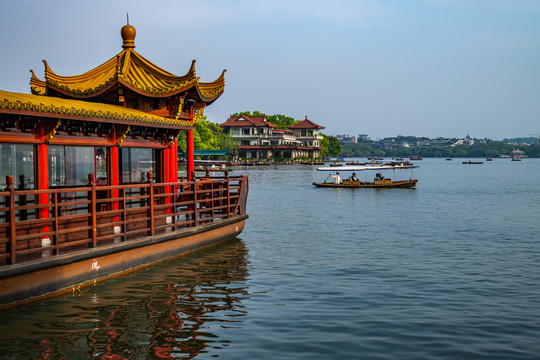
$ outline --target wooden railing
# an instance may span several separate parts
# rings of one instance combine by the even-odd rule
[[[6,190],[0,192],[0,266],[19,263],[43,257],[59,255],[120,242],[130,241],[148,236],[170,233],[178,230],[245,214],[248,186],[247,176],[230,177],[226,176],[174,183],[152,183],[150,174],[148,183],[113,186],[101,186],[96,184],[91,177],[88,185],[83,187],[41,190],[17,190],[13,188],[13,178],[8,176]]]

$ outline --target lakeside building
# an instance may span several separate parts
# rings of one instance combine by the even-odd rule
[[[464,145],[469,146],[474,144],[475,142],[475,140],[470,137],[468,133],[467,135],[464,139],[460,139],[453,144],[452,146]]]
[[[389,137],[379,140],[372,140],[366,135],[358,135],[358,143],[366,143],[371,145],[375,148],[383,150],[388,150],[402,147],[411,148],[418,148],[434,146],[438,146],[443,147],[447,146],[472,145],[475,143],[484,143],[489,142],[489,139],[474,139],[467,135],[464,139],[455,138],[441,138],[441,137],[434,139],[424,137],[406,136]],[[351,143],[350,139],[352,138],[347,135],[338,135],[337,137],[341,144]]]
[[[157,66],[134,50],[135,28],[129,24],[121,28],[122,51],[101,65],[80,75],[62,76],[54,73],[45,60],[45,80],[41,80],[32,72],[30,83],[32,95],[0,90],[0,307],[61,292],[155,263],[180,254],[212,245],[240,234],[248,217],[245,211],[248,188],[248,177],[223,175],[199,179],[195,176],[193,128],[203,114],[205,108],[219,98],[225,89],[224,72],[214,82],[200,82],[195,72],[195,60],[185,75],[177,76]],[[187,132],[187,167],[184,179],[179,179],[177,138],[183,130]]]
[[[357,137],[357,142],[362,142],[371,141],[371,138],[366,134],[359,134]]]
[[[230,116],[225,123],[220,124],[226,134],[236,139],[241,143],[236,148],[240,158],[247,159],[263,159],[280,158],[293,160],[297,158],[306,158],[315,159],[320,157],[320,151],[324,148],[320,147],[320,142],[323,138],[319,130],[326,128],[313,122],[307,118],[296,124],[288,127],[288,130],[278,129],[276,125],[267,121],[266,116],[252,116],[242,115],[240,116]]]
[[[354,144],[358,143],[358,139],[359,140],[356,136],[342,135],[336,135],[336,137],[341,144],[354,143]]]

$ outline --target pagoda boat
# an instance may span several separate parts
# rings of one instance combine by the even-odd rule
[[[134,50],[135,28],[129,24],[122,27],[123,51],[89,72],[75,76],[56,75],[45,60],[45,80],[41,80],[31,71],[31,94],[0,91],[0,307],[6,307],[73,290],[119,274],[213,245],[239,235],[245,227],[248,180],[247,176],[229,176],[228,172],[199,174],[195,172],[193,128],[203,114],[205,108],[219,98],[225,88],[224,71],[216,81],[204,83],[196,76],[194,60],[185,76],[177,76],[155,65]],[[187,152],[186,177],[178,179],[178,137],[186,131]]]

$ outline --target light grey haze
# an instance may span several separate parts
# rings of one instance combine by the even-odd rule
[[[0,90],[29,93],[30,68],[43,80],[42,59],[46,59],[53,70],[60,75],[77,75],[98,66],[121,51],[120,29],[126,22],[126,12],[137,31],[136,50],[151,61],[176,75],[185,75],[193,58],[201,81],[214,81],[226,67],[226,86],[224,95],[204,112],[210,121],[221,123],[233,112],[258,110],[270,114],[283,114],[299,119],[307,118],[326,127],[325,134],[367,134],[373,138],[402,135],[437,137],[463,137],[468,133],[471,137],[499,139],[540,133],[540,0],[388,0],[323,0],[147,1],[0,1],[0,49]]]

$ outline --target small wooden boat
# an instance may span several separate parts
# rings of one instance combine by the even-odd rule
[[[335,167],[340,167],[344,165],[342,164],[336,163],[332,163],[328,166]]]
[[[385,179],[381,180],[375,180],[372,182],[364,182],[358,181],[344,180],[339,184],[323,182],[324,183],[319,183],[313,182],[312,184],[317,187],[344,188],[410,188],[415,187],[418,181],[417,179],[404,180],[400,181],[394,181],[390,179]]]
[[[483,162],[479,161],[475,161],[475,162],[470,160],[469,161],[465,161],[461,163],[464,164],[483,164]]]
[[[353,171],[351,178],[341,181],[337,184],[333,182],[329,182],[325,181],[320,183],[314,182],[312,184],[317,187],[342,188],[410,188],[415,187],[418,181],[417,179],[412,179],[412,169],[417,168],[419,166],[398,164],[400,165],[358,166],[345,166],[340,169],[340,171]],[[377,173],[373,181],[372,182],[368,181],[363,182],[359,180],[351,180],[355,175],[354,171],[373,171],[404,170],[409,168],[411,171],[411,177],[407,180],[392,180],[383,176],[382,173]],[[316,168],[319,171],[331,171],[336,170],[329,167]],[[326,178],[335,178],[339,175],[336,172],[336,176],[330,175]]]

